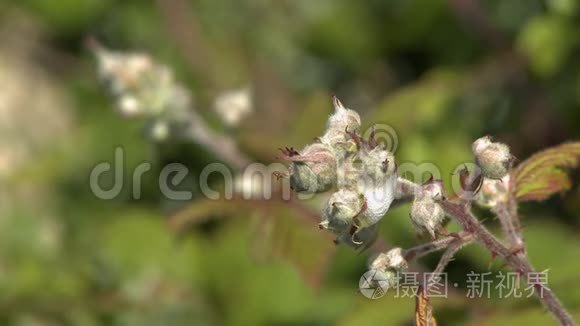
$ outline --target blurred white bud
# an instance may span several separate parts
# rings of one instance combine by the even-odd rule
[[[121,96],[118,102],[118,108],[121,114],[126,117],[134,117],[138,116],[142,114],[142,108],[140,103],[138,99],[134,96],[129,95]]]
[[[91,47],[97,58],[99,75],[105,84],[110,94],[115,97],[118,111],[127,117],[143,116],[157,120],[165,120],[166,126],[155,126],[151,131],[154,139],[164,139],[169,133],[168,127],[177,126],[172,122],[184,122],[188,117],[191,104],[191,98],[181,85],[175,81],[173,73],[169,67],[155,62],[148,54],[116,51],[110,50],[95,42],[91,42]]]
[[[269,193],[272,189],[266,189],[263,187],[269,187],[269,184],[265,184],[263,176],[257,173],[248,174],[244,174],[238,175],[234,180],[234,189],[236,193],[241,194],[245,198],[258,199],[262,199],[267,198],[267,194],[265,192]]]
[[[150,131],[150,136],[153,140],[160,141],[160,142],[164,141],[168,138],[170,133],[170,129],[168,123],[164,121],[157,121],[151,126]]]
[[[143,53],[127,53],[111,51],[100,45],[93,47],[98,63],[98,73],[100,77],[108,83],[111,93],[117,95],[137,87],[144,75],[154,68],[154,64],[151,58],[147,55]]]
[[[215,99],[214,108],[215,111],[226,125],[233,127],[239,125],[240,121],[253,111],[253,102],[250,88],[245,88],[225,92],[221,94]]]

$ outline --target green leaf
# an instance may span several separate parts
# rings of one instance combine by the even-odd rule
[[[326,269],[334,246],[328,233],[321,231],[317,228],[313,213],[309,208],[298,202],[286,202],[273,200],[267,201],[234,199],[230,200],[216,200],[202,199],[194,202],[181,212],[171,218],[170,225],[176,230],[183,230],[189,225],[200,223],[212,218],[221,217],[226,218],[231,217],[246,218],[249,224],[255,224],[256,233],[252,240],[258,256],[272,255],[292,264],[308,283],[316,287],[320,285],[321,278]],[[257,216],[258,220],[251,220],[252,216]],[[265,253],[263,248],[267,248],[269,252]],[[308,219],[303,218],[306,212]]]
[[[528,57],[531,69],[538,75],[542,77],[550,77],[560,70],[574,46],[574,38],[570,36],[575,33],[573,26],[569,24],[566,20],[554,15],[537,16],[530,20],[522,30],[517,43],[518,48]]]
[[[580,142],[567,143],[538,152],[519,165],[512,173],[515,189],[515,195],[518,201],[539,201],[544,200],[556,193],[560,193],[569,190],[571,186],[571,182],[567,173],[569,169],[577,167],[580,161]]]

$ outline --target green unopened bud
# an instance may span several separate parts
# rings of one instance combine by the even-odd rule
[[[436,232],[444,220],[445,218],[445,213],[442,207],[432,198],[428,196],[417,196],[413,202],[410,215],[412,222],[418,233],[422,234],[426,232],[434,239],[436,238]]]
[[[500,179],[508,174],[514,160],[514,158],[511,154],[508,146],[504,144],[496,142],[492,142],[489,136],[485,136],[476,140],[473,144],[472,149],[477,164],[480,168],[484,177],[492,179]]]
[[[292,161],[289,169],[290,173],[290,186],[294,191],[304,193],[318,193],[328,190],[332,185],[336,183],[336,173],[337,161],[334,152],[328,145],[320,143],[315,143],[304,148],[301,153],[289,148],[282,150],[285,159]]]
[[[363,205],[363,199],[361,194],[353,190],[347,189],[340,189],[331,196],[328,201],[326,206],[323,211],[320,226],[322,228],[328,229],[336,233],[344,232],[349,229],[353,222],[353,218],[358,214],[359,214]]]

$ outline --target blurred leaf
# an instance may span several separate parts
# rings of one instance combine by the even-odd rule
[[[578,1],[576,0],[548,0],[547,3],[549,7],[553,12],[564,15],[571,16],[572,16],[577,13],[579,6],[580,8]]]
[[[404,131],[411,130],[418,127],[431,126],[435,125],[446,113],[450,103],[457,98],[461,89],[462,75],[460,72],[449,69],[435,69],[427,73],[419,80],[405,87],[400,88],[386,96],[375,111],[369,116],[362,120],[365,121],[379,124],[386,123],[396,126],[398,130]]]
[[[551,314],[540,308],[528,309],[514,311],[513,309],[508,311],[506,310],[499,312],[491,312],[485,316],[481,322],[476,325],[485,326],[508,325],[544,326],[549,325],[558,325],[557,321],[553,318]],[[576,312],[571,314],[577,321],[580,316],[580,312]]]
[[[512,173],[513,177],[515,178],[514,183],[516,191],[516,198],[520,201],[544,200],[556,193],[564,192],[570,189],[571,185],[566,169],[576,168],[580,161],[580,142],[575,142],[571,143],[567,143],[538,152],[520,164]]]
[[[291,145],[297,148],[301,148],[304,144],[309,143],[316,137],[321,136],[327,123],[328,118],[333,111],[332,102],[332,96],[324,92],[319,92],[308,97],[303,105],[303,109],[298,113],[291,130],[285,131],[290,133]]]
[[[107,0],[66,0],[60,1],[57,6],[53,1],[47,0],[31,0],[24,3],[32,8],[38,15],[49,23],[51,28],[57,28],[60,33],[73,33],[85,28],[88,23],[95,20],[111,2]]]
[[[295,206],[303,204],[296,202],[284,202],[275,200],[265,201],[255,201],[234,199],[230,200],[216,200],[202,199],[190,204],[188,208],[171,218],[170,223],[174,229],[181,230],[187,225],[195,224],[217,217],[240,217],[247,218],[258,213],[263,219],[258,229],[262,232],[255,237],[255,241],[260,240],[259,246],[269,248],[273,254],[289,262],[299,270],[304,279],[314,286],[318,286],[321,278],[329,261],[330,255],[334,245],[326,235],[316,227],[314,220],[305,221],[303,217],[305,206],[299,209]]]
[[[518,46],[521,51],[526,54],[530,62],[531,67],[534,72],[543,77],[551,76],[559,70],[569,54],[574,44],[574,29],[566,20],[558,16],[550,16],[547,15],[535,17],[528,22],[519,35]]]
[[[275,320],[289,324],[295,324],[303,318],[312,318],[308,312],[315,304],[312,290],[304,281],[296,269],[289,263],[276,259],[271,259],[266,261],[253,258],[252,241],[262,234],[255,234],[255,229],[245,214],[241,214],[245,219],[231,220],[206,242],[204,253],[206,257],[205,261],[204,269],[207,280],[204,284],[212,290],[214,298],[219,304],[221,324],[232,325],[255,325],[270,324],[266,321]]]
[[[414,318],[413,315],[413,298],[404,296],[396,296],[396,291],[388,291],[384,297],[376,300],[370,300],[364,297],[360,294],[356,294],[358,299],[355,303],[354,307],[340,320],[340,325],[403,325],[410,324]],[[353,282],[358,282],[358,280],[353,280]]]
[[[565,306],[571,309],[580,309],[580,291],[571,291],[570,285],[574,283],[580,273],[580,265],[575,263],[580,255],[580,244],[577,233],[568,227],[555,223],[539,222],[528,224],[524,229],[524,232],[530,260],[537,271],[549,270],[549,277],[548,282],[550,287],[558,296]],[[544,220],[555,221],[555,216],[544,216]],[[534,299],[533,304],[540,306]]]

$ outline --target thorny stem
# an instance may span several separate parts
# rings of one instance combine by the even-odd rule
[[[529,261],[524,253],[514,253],[506,247],[489,231],[479,221],[471,212],[469,206],[468,202],[455,203],[448,201],[444,201],[440,203],[447,213],[458,220],[465,230],[474,233],[478,242],[484,245],[493,255],[501,257],[505,260],[508,266],[521,275],[529,275],[535,272]],[[533,282],[526,278],[526,282],[534,287],[534,292],[542,303],[553,315],[560,323],[561,325],[568,326],[576,325],[571,316],[550,288],[544,284],[537,282]]]
[[[512,248],[507,247],[482,224],[471,212],[471,200],[452,201],[446,200],[439,202],[447,214],[453,217],[459,222],[463,229],[455,239],[448,237],[420,246],[405,251],[405,258],[416,258],[436,250],[447,248],[440,261],[435,271],[440,273],[451,260],[456,252],[468,242],[459,243],[455,240],[469,236],[470,241],[475,240],[486,247],[494,255],[503,258],[509,267],[521,275],[537,274],[534,270],[526,254],[517,212],[517,205],[512,195],[505,203],[500,203],[494,210],[500,221]],[[576,325],[571,316],[550,288],[545,284],[525,278],[526,282],[534,287],[534,292],[546,309],[548,309],[561,325],[568,326]],[[422,190],[421,186],[403,178],[400,177],[399,198],[418,195]]]
[[[510,180],[507,186],[509,187],[510,191],[507,199],[498,203],[492,210],[496,215],[500,221],[503,230],[513,251],[520,252],[518,251],[525,252],[525,245],[523,239],[523,235],[521,231],[521,226],[517,212],[517,206],[512,193],[512,184]]]
[[[455,254],[465,245],[469,243],[474,239],[470,238],[470,240],[456,238],[451,242],[442,256],[436,268],[432,273],[426,285],[427,293],[429,288],[434,282],[434,278],[438,275],[442,273],[446,267],[453,259]]]

